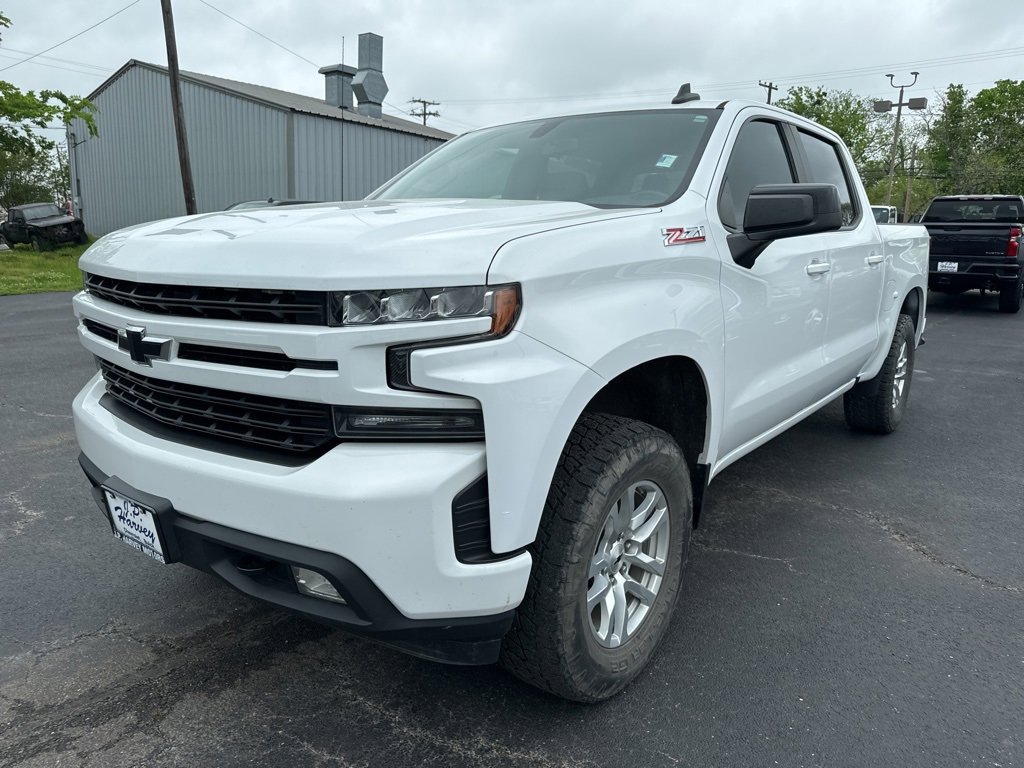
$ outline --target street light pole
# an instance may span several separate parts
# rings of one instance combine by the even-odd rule
[[[894,178],[896,155],[900,135],[902,108],[906,106],[914,111],[927,108],[927,98],[915,98],[905,102],[903,98],[905,89],[916,84],[919,75],[917,71],[909,73],[913,76],[913,80],[910,84],[895,85],[893,74],[885,75],[889,78],[890,84],[893,88],[899,88],[899,100],[896,105],[897,110],[893,141],[890,157],[887,191],[883,205],[890,206]],[[893,105],[891,101],[875,101],[874,110],[882,113],[891,111]]]

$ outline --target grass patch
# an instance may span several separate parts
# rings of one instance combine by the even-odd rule
[[[77,266],[79,256],[89,247],[85,245],[71,245],[44,252],[35,252],[30,246],[18,245],[11,250],[0,251],[0,295],[25,294],[58,291],[75,291],[83,288],[83,277]]]

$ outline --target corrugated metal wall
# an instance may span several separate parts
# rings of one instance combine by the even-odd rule
[[[313,199],[326,201],[360,199],[443,142],[438,140],[395,131],[388,131],[356,123],[325,119],[307,115],[295,114],[295,196],[302,199]]]
[[[185,214],[166,74],[141,67],[133,67],[96,97],[98,136],[89,138],[74,149],[75,168],[81,191],[74,189],[88,232],[101,235],[132,224]],[[286,112],[184,81],[182,91],[198,211],[219,210],[238,200],[272,196],[287,196]],[[78,141],[88,136],[84,126],[78,120],[72,127]]]
[[[327,200],[359,199],[442,142],[412,134],[296,113],[183,80],[182,93],[199,212],[220,210],[237,201],[270,197]],[[98,136],[90,138],[80,120],[70,126],[79,144],[72,152],[73,189],[77,204],[90,234],[99,235],[142,222],[185,214],[166,73],[133,65],[96,97]]]

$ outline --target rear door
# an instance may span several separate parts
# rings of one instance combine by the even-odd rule
[[[830,290],[823,359],[830,388],[836,389],[857,376],[878,342],[879,318],[885,270],[885,258],[876,222],[868,212],[856,184],[852,161],[842,147],[828,136],[801,127],[795,130],[795,140],[801,156],[800,181],[810,183],[825,183],[835,185],[839,192],[844,224],[841,230],[804,238],[826,254],[825,258],[830,266]]]

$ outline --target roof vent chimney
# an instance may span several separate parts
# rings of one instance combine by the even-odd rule
[[[354,108],[353,87],[352,82],[357,70],[353,67],[342,64],[337,64],[324,67],[317,71],[325,76],[325,100],[328,105],[350,110]]]
[[[358,114],[378,118],[382,118],[382,104],[389,90],[382,72],[383,37],[372,33],[364,33],[359,35],[358,69],[352,81],[352,88],[358,101]]]

